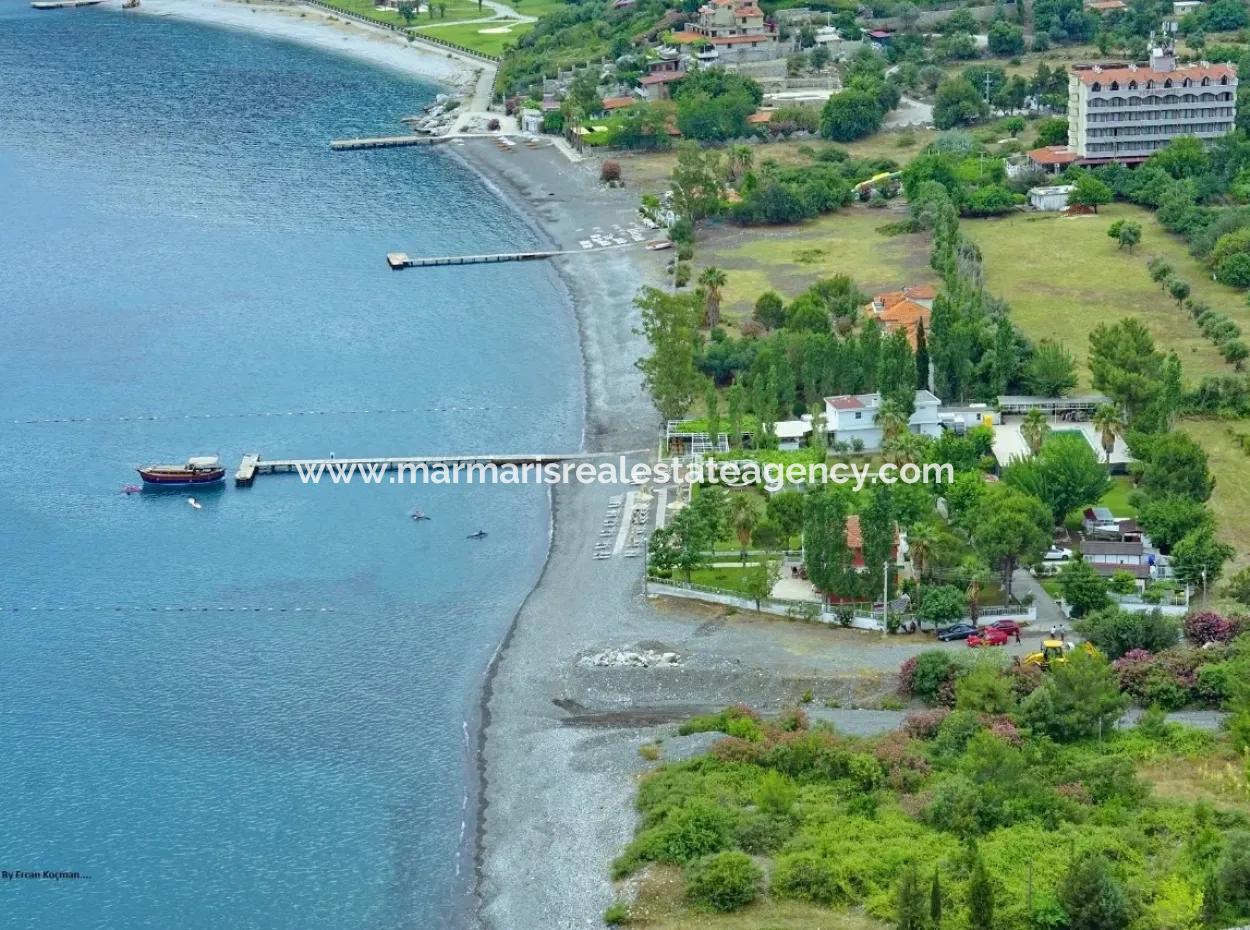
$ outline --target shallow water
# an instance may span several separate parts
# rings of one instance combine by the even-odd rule
[[[332,155],[329,138],[397,131],[396,119],[432,99],[435,88],[322,52],[201,26],[94,9],[40,13],[13,2],[0,7],[0,600],[0,769],[7,804],[0,822],[0,870],[69,870],[90,876],[79,881],[0,880],[4,926],[87,928],[385,928],[442,925],[465,901],[467,792],[473,786],[471,732],[484,668],[541,567],[548,534],[547,496],[537,488],[304,487],[295,476],[260,477],[253,488],[196,492],[203,509],[189,507],[184,493],[123,495],[139,464],[218,452],[231,471],[244,451],[279,457],[573,448],[580,434],[582,395],[574,326],[551,269],[530,265],[387,272],[384,252],[437,253],[536,245],[533,234],[466,170],[436,152],[413,149]],[[434,518],[418,525],[407,514],[416,506]]]

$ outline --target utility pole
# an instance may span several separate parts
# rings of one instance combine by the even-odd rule
[[[883,639],[888,636],[888,579],[889,563],[888,559],[883,562]]]

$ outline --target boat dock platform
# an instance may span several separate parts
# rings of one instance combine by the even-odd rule
[[[34,9],[43,10],[84,7],[97,5],[105,1],[103,0],[33,0],[31,5]]]
[[[282,459],[267,460],[254,453],[245,454],[234,477],[236,487],[250,487],[258,475],[298,472],[310,476],[325,477],[331,483],[346,484],[355,479],[363,483],[380,483],[381,476],[391,471],[460,466],[542,465],[551,462],[580,461],[635,454],[639,449],[624,453],[491,454],[469,455],[413,456],[361,458]]]
[[[567,253],[560,251],[534,251],[532,252],[498,253],[494,254],[411,258],[406,253],[392,252],[387,254],[387,262],[391,269],[397,271],[406,268],[496,263],[540,260]]]
[[[447,141],[446,137],[414,135],[404,135],[402,136],[333,140],[329,143],[332,151],[341,151],[428,145],[432,145]]]

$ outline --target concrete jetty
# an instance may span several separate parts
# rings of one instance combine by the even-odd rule
[[[348,476],[363,483],[379,483],[382,476],[391,471],[446,468],[461,466],[543,465],[554,462],[574,462],[636,455],[650,450],[629,450],[624,452],[594,453],[509,454],[502,453],[420,456],[290,459],[264,459],[257,452],[244,455],[235,477],[235,486],[250,487],[258,475],[298,472],[327,479],[331,483],[348,483]]]
[[[447,137],[437,136],[405,135],[400,136],[346,139],[330,141],[330,148],[334,151],[360,150],[397,147],[432,145],[447,141]]]
[[[560,251],[532,251],[522,252],[451,256],[427,257],[409,257],[406,253],[392,252],[387,254],[387,263],[392,270],[401,270],[405,268],[496,263],[540,260],[563,254],[572,254]]]

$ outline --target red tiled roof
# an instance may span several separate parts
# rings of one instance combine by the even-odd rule
[[[1121,0],[1095,0],[1086,4],[1087,9],[1103,12],[1115,10],[1126,9],[1127,5]]]
[[[1186,77],[1198,83],[1204,76],[1216,81],[1222,77],[1237,78],[1236,67],[1230,64],[1180,65],[1170,71],[1155,71],[1147,65],[1135,66],[1112,64],[1105,66],[1090,65],[1077,66],[1074,70],[1079,80],[1088,86],[1096,82],[1105,84],[1114,81],[1124,83],[1134,79],[1142,86],[1146,80],[1154,80],[1157,86],[1170,79],[1174,86],[1180,86]]]
[[[748,43],[766,42],[776,38],[775,34],[769,33],[763,33],[755,35],[743,35],[712,37],[705,37],[711,44],[718,45],[730,45]]]
[[[859,514],[851,514],[846,519],[846,528],[845,532],[847,547],[853,550],[862,549],[863,542]]]
[[[651,85],[667,83],[681,79],[686,76],[684,71],[666,71],[649,74],[639,79],[642,85]]]
[[[749,124],[765,124],[770,122],[774,112],[770,110],[758,110],[746,119]]]
[[[835,409],[842,410],[846,410],[863,409],[864,405],[855,395],[840,395],[839,396],[831,397],[825,399],[828,404]]]
[[[929,327],[931,314],[930,309],[907,299],[896,302],[877,314],[877,318],[884,324],[886,329],[891,332],[902,329],[906,332],[909,342],[914,350],[918,341],[918,330],[920,322]]]
[[[628,107],[639,101],[636,98],[631,96],[622,96],[618,97],[613,97],[603,98],[602,105],[603,110],[608,111]]]
[[[1065,165],[1075,161],[1078,156],[1076,152],[1066,146],[1047,146],[1027,152],[1028,157],[1037,164],[1054,165]]]

